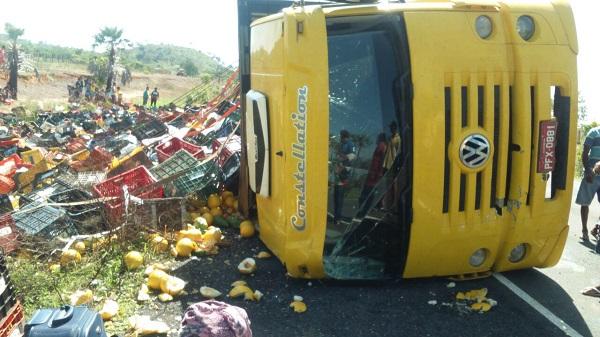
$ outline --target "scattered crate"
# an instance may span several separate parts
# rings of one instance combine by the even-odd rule
[[[145,139],[154,138],[167,134],[168,130],[167,126],[161,121],[156,119],[149,120],[150,121],[138,126],[133,129],[132,134],[140,141]]]
[[[4,213],[0,218],[0,248],[7,254],[12,252],[16,250],[19,246],[19,234],[16,228],[14,220],[10,213]]]
[[[113,155],[107,151],[97,146],[94,150],[92,150],[88,158],[82,161],[78,161],[71,163],[70,167],[76,172],[93,171],[100,171],[106,169],[110,164],[112,160]]]
[[[156,181],[150,173],[147,168],[143,166],[138,167],[97,184],[93,187],[94,195],[101,197],[117,197],[117,199],[105,202],[105,207],[108,220],[113,223],[119,222],[124,212],[123,197],[123,187],[126,186],[129,194],[144,199],[155,198],[159,198],[163,197],[163,189],[161,185],[152,186]]]
[[[174,180],[173,184],[179,196],[184,196],[195,193],[207,199],[210,194],[219,192],[223,185],[224,177],[221,169],[213,159],[195,167],[189,171],[189,172]]]
[[[21,336],[24,331],[23,325],[24,321],[24,312],[23,308],[21,304],[18,300],[14,299],[11,301],[14,302],[13,306],[8,310],[6,315],[2,319],[0,322],[0,337],[6,337]],[[5,309],[3,306],[0,310],[3,314]]]
[[[155,149],[160,163],[164,162],[166,160],[174,154],[180,150],[184,150],[188,152],[194,157],[198,159],[202,159],[205,157],[205,153],[201,147],[192,144],[175,137],[173,137],[163,143],[157,145]]]
[[[212,144],[212,148],[213,152],[217,151],[223,146],[221,153],[219,154],[218,161],[219,165],[221,166],[235,153],[241,152],[241,138],[237,135],[233,134],[228,141],[228,137],[222,137],[214,140]]]
[[[179,150],[173,155],[169,158],[158,165],[149,170],[158,181],[166,179],[179,173],[183,171],[190,170],[195,166],[199,164],[199,161],[195,158],[188,152],[184,150]]]
[[[21,211],[13,213],[13,217],[17,228],[22,231],[25,235],[29,235],[51,240],[55,238],[64,237],[68,237],[78,234],[72,222],[68,217],[65,210],[42,204],[38,202],[33,202],[22,208]]]

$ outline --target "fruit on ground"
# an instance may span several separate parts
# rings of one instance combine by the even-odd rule
[[[172,296],[176,296],[180,294],[183,290],[185,286],[185,281],[177,277],[171,276],[161,280],[160,290],[164,292],[162,293],[166,293]]]
[[[136,251],[130,251],[125,255],[124,260],[124,261],[126,265],[129,270],[134,270],[138,268],[142,265],[144,260],[143,256],[140,252]]]
[[[189,238],[185,237],[177,241],[175,249],[177,253],[177,256],[182,257],[187,257],[191,256],[191,253],[197,249],[197,246],[195,242]]]
[[[161,270],[157,269],[156,269],[150,273],[147,284],[150,289],[159,290],[160,290],[162,281],[167,278],[170,277],[167,273]]]
[[[254,225],[251,221],[247,220],[244,220],[240,225],[240,235],[245,238],[247,238],[251,237],[255,234],[255,230]]]
[[[64,266],[65,265],[67,265],[71,263],[77,263],[81,261],[81,256],[79,252],[77,250],[73,249],[68,249],[62,253],[60,260],[60,264]]]
[[[208,201],[208,207],[212,209],[213,209],[221,205],[221,201],[219,197],[215,194],[213,194],[209,196]]]

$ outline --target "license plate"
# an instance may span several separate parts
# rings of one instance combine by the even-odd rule
[[[548,121],[541,121],[540,123],[539,148],[537,173],[547,173],[554,170],[556,163],[556,154],[557,132],[557,122],[552,120]]]

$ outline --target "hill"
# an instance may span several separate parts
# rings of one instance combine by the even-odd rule
[[[216,57],[210,56],[201,51],[188,48],[165,44],[138,44],[132,48],[123,50],[120,54],[120,63],[135,71],[148,73],[176,74],[181,67],[191,71],[186,72],[192,76],[205,74],[212,75],[222,73],[226,66]],[[41,42],[35,43],[25,39],[19,39],[22,51],[32,56],[32,63],[69,63],[87,65],[90,60],[103,54],[94,51],[60,46]],[[0,33],[0,45],[8,45],[6,35]]]

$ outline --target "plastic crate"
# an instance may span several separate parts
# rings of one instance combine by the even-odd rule
[[[123,187],[126,186],[129,194],[143,199],[156,198],[161,198],[164,194],[162,186],[158,185],[148,188],[148,186],[157,182],[145,166],[140,166],[95,185],[93,188],[94,195],[101,197],[118,197],[118,199],[105,202],[105,206],[109,222],[117,223],[121,218],[123,214]]]
[[[91,194],[79,189],[69,189],[55,193],[48,197],[49,202],[60,203],[71,203],[91,200],[92,198]],[[91,213],[99,210],[100,206],[97,204],[87,204],[83,205],[70,205],[60,206],[65,209],[66,209],[69,216],[74,219],[81,220]]]
[[[86,149],[86,144],[87,142],[83,139],[79,138],[75,138],[70,141],[69,142],[66,146],[66,151],[68,154],[72,154],[80,151]]]
[[[28,151],[21,152],[20,156],[24,162],[31,164],[35,164],[43,160],[45,158],[44,157],[40,149],[36,148],[33,149]]]
[[[141,141],[145,139],[154,138],[161,136],[167,133],[168,129],[166,125],[161,121],[156,119],[150,121],[138,126],[133,129],[132,134]]]
[[[195,166],[199,164],[199,161],[195,158],[188,152],[184,150],[179,150],[173,155],[169,158],[160,164],[150,169],[150,171],[153,175],[158,181],[162,180],[177,174],[185,170],[190,170]]]
[[[202,159],[205,157],[205,153],[201,147],[192,144],[175,137],[169,139],[163,143],[156,146],[155,148],[160,164],[166,160],[174,154],[180,150],[184,150],[190,153],[194,157],[198,159]]]
[[[0,248],[7,254],[12,252],[19,248],[19,234],[16,228],[15,222],[10,213],[6,213],[0,216]]]
[[[25,172],[16,173],[14,176],[14,179],[17,189],[23,193],[27,193],[33,190],[32,184],[38,174],[46,172],[50,170],[50,166],[46,160],[42,160],[34,165]]]
[[[6,316],[1,319],[0,324],[0,337],[10,337],[14,336],[13,333],[18,328],[20,333],[24,332],[23,331],[24,315],[24,311],[21,303],[17,300],[15,300],[13,305],[8,311]],[[20,336],[22,334],[17,334]]]
[[[78,161],[71,163],[70,167],[76,172],[93,171],[101,171],[105,169],[109,166],[112,161],[113,155],[107,151],[102,148],[98,147],[92,150],[88,158],[82,161]]]
[[[189,172],[174,180],[173,184],[179,196],[186,196],[192,193],[197,193],[206,198],[211,194],[218,193],[224,181],[223,174],[219,166],[212,160],[204,163],[193,168]]]
[[[42,203],[47,202],[50,196],[54,194],[61,193],[72,189],[71,186],[63,182],[58,181],[48,186],[34,191],[20,196],[19,201],[20,208],[35,202]]]
[[[68,237],[72,235],[77,235],[77,231],[68,217],[65,210],[49,206],[43,206],[38,202],[34,202],[24,207],[22,212],[13,213],[13,217],[17,228],[22,231],[27,235],[35,235],[50,239],[61,237]]]
[[[108,173],[107,177],[111,178],[125,172],[135,168],[141,165],[147,168],[151,168],[153,165],[149,158],[143,150],[143,147],[139,147],[130,154],[117,160],[113,160],[110,171]]]
[[[238,135],[234,135],[228,139],[228,137],[222,137],[217,139],[213,141],[212,146],[213,153],[218,151],[225,142],[227,142],[223,147],[222,151],[219,155],[218,160],[219,165],[222,166],[234,153],[241,152],[241,139]]]

